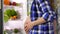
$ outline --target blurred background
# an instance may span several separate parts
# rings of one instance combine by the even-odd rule
[[[58,34],[60,34],[60,0],[57,0],[57,7],[58,19]]]
[[[1,8],[1,0],[0,1],[0,10]]]

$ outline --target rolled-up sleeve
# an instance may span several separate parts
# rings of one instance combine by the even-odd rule
[[[40,3],[40,7],[42,8],[43,15],[42,16],[45,20],[46,21],[53,21],[54,16],[53,15],[53,11],[54,11],[50,5],[50,2],[46,0],[44,2]]]
[[[37,20],[38,17],[44,17],[42,18],[46,21],[53,21],[56,17],[55,13],[54,12],[54,11],[50,5],[50,2],[47,0],[34,0],[31,7],[31,15],[30,13],[31,19],[32,21]]]
[[[44,19],[46,22],[48,20],[49,14],[48,12],[44,13],[42,16]]]

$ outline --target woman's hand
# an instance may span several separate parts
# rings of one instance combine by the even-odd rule
[[[28,16],[24,24],[24,27],[27,23],[31,22],[30,17]]]
[[[25,22],[24,27],[26,34],[28,34],[28,31],[26,29],[30,27],[26,26],[29,24],[30,25],[29,23],[31,23],[30,17],[28,16]]]
[[[31,29],[32,29],[34,25],[32,24],[34,23],[29,23],[24,26],[26,27],[24,27],[26,32],[27,32]]]

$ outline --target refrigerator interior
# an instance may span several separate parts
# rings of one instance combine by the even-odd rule
[[[22,7],[20,6],[15,6],[7,5],[3,5],[3,11],[4,9],[3,13],[6,9],[15,9],[15,11],[18,11],[21,16],[21,18],[17,20],[10,20],[10,19],[5,23],[4,21],[3,25],[4,29],[3,27],[4,30],[3,31],[7,29],[7,32],[5,33],[10,34],[14,34],[13,30],[16,28],[20,30],[21,31],[16,34],[25,34],[24,27],[25,20],[27,16],[27,0],[10,0],[11,2],[22,3]],[[12,30],[11,31],[11,29],[12,29]]]

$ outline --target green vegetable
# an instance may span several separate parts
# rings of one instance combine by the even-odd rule
[[[6,23],[9,19],[9,17],[4,15],[4,22]]]
[[[6,22],[13,16],[17,16],[17,12],[13,9],[6,9],[4,13],[4,22]]]
[[[13,9],[11,11],[11,16],[17,16],[17,12]]]
[[[6,31],[4,31],[4,34],[6,34]]]
[[[9,18],[11,15],[11,11],[12,10],[8,9],[3,13],[6,14]]]
[[[15,10],[14,9],[10,10],[12,9],[7,9],[4,13],[9,17],[14,16],[18,15],[17,14]]]
[[[20,31],[18,29],[14,29],[14,33],[18,33]]]

